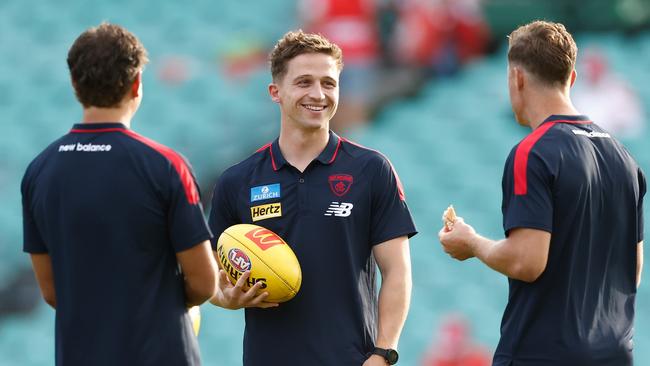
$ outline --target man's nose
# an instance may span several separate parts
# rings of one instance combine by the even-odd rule
[[[323,87],[318,83],[314,83],[314,84],[311,89],[310,87],[309,96],[312,98],[316,100],[324,100],[325,98],[325,94],[323,90]]]

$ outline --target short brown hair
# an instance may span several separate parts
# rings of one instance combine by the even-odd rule
[[[68,52],[67,62],[76,96],[80,103],[85,107],[95,106],[93,107],[107,108],[119,106],[121,101],[135,80],[138,73],[148,61],[146,50],[137,37],[121,26],[102,22],[99,26],[88,29],[77,38]]]
[[[535,21],[517,28],[509,36],[509,45],[508,58],[509,62],[519,64],[547,85],[562,85],[567,82],[575,66],[577,54],[577,46],[572,36],[562,24],[544,21]]]
[[[278,41],[270,54],[269,58],[273,80],[277,80],[285,75],[287,71],[287,63],[296,56],[307,53],[322,53],[330,56],[334,58],[337,64],[338,70],[341,71],[343,67],[343,58],[341,49],[336,45],[320,34],[306,33],[300,30],[288,32]]]

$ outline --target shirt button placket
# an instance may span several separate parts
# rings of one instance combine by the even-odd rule
[[[298,180],[299,185],[298,186],[298,197],[299,201],[298,202],[299,210],[302,211],[306,210],[307,206],[306,205],[306,200],[307,190],[305,185],[305,181],[304,177],[300,176]]]

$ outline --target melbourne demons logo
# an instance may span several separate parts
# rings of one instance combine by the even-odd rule
[[[331,175],[328,179],[329,185],[332,191],[336,196],[341,197],[349,191],[351,186],[353,182],[353,176],[346,174],[337,174]]]
[[[249,257],[241,250],[237,248],[232,248],[228,253],[228,259],[230,263],[237,271],[244,272],[251,269],[252,265]]]
[[[260,247],[262,250],[266,250],[272,246],[286,244],[278,235],[267,229],[263,228],[257,228],[246,233],[245,236]]]

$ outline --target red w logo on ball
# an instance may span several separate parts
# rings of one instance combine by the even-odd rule
[[[249,257],[241,250],[237,248],[232,248],[228,254],[228,259],[230,263],[236,270],[240,272],[244,272],[251,269],[251,262]]]
[[[277,245],[286,244],[278,235],[267,229],[263,228],[257,228],[259,229],[252,230],[246,233],[245,236],[259,246],[262,250],[266,250],[272,246]]]
[[[346,194],[349,190],[353,182],[353,176],[346,174],[337,174],[331,175],[328,179],[329,185],[332,191],[336,196],[341,197]]]

